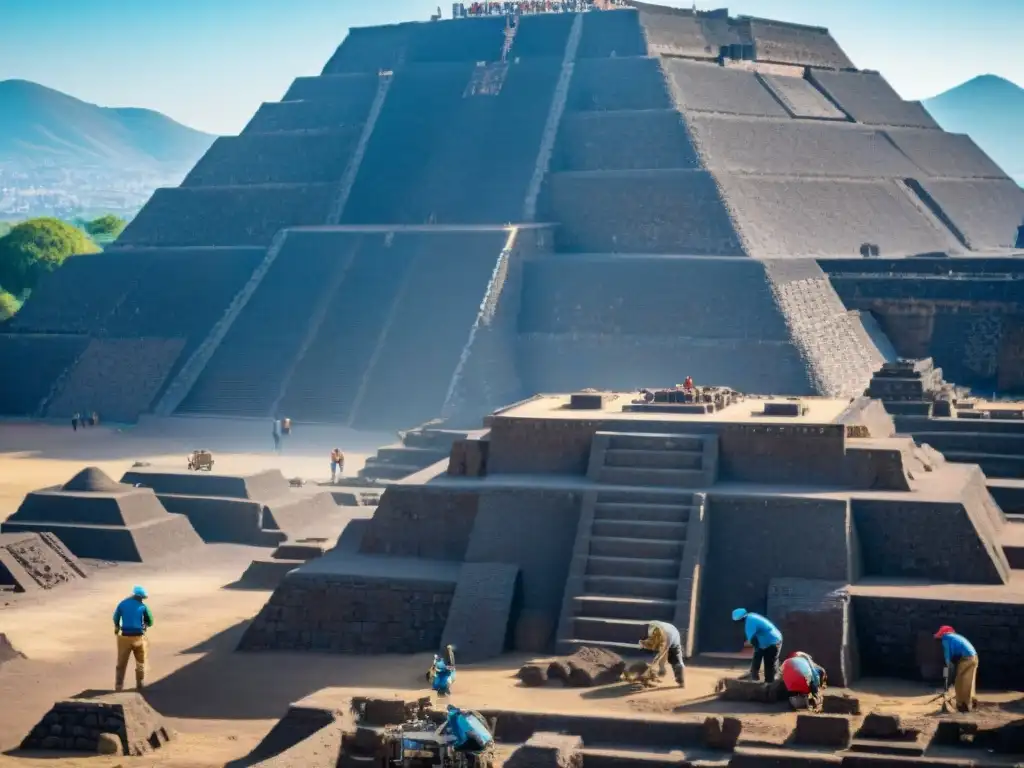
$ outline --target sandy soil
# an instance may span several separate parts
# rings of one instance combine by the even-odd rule
[[[167,747],[145,758],[66,757],[0,754],[0,766],[87,766],[93,768],[140,765],[182,768],[219,766],[247,755],[294,701],[341,707],[356,690],[404,690],[421,694],[429,656],[348,657],[316,654],[232,652],[246,626],[268,598],[269,592],[228,590],[255,556],[266,555],[269,550],[231,545],[209,545],[161,562],[107,567],[80,584],[0,608],[0,629],[27,658],[0,665],[0,750],[12,750],[55,701],[112,685],[115,648],[110,616],[114,605],[138,582],[148,587],[156,622],[151,638],[147,701],[167,717],[180,736]],[[303,447],[296,440],[284,457],[261,451],[240,436],[179,434],[163,440],[151,430],[123,431],[101,427],[74,434],[66,427],[0,423],[0,518],[15,509],[25,491],[66,480],[87,463],[99,465],[116,478],[136,460],[179,462],[200,437],[215,451],[219,469],[279,467],[289,475],[326,476],[321,448],[335,438],[322,436]],[[508,656],[489,664],[459,667],[455,702],[462,706],[656,717],[732,712],[744,714],[744,736],[779,742],[793,728],[794,713],[719,703],[711,694],[719,677],[742,673],[741,662],[694,663],[688,669],[686,691],[669,686],[643,692],[623,684],[588,690],[520,687],[513,673],[528,657]],[[866,708],[897,712],[929,723],[938,711],[932,689],[911,684],[868,680],[856,688]],[[354,473],[372,447],[364,436],[337,437],[348,457],[347,473]],[[1020,694],[982,696],[989,708],[974,716],[986,722],[1002,722],[1014,713],[1002,706]],[[376,435],[378,445],[394,439]]]

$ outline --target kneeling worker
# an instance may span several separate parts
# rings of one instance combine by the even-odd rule
[[[445,721],[437,730],[438,735],[451,735],[455,750],[467,752],[480,752],[487,748],[493,741],[493,736],[482,718],[473,712],[460,709],[452,705],[447,705]]]
[[[640,647],[646,650],[654,651],[656,655],[650,666],[659,665],[659,675],[663,676],[666,672],[666,660],[673,670],[676,682],[680,688],[685,687],[684,676],[685,669],[682,658],[681,637],[678,629],[671,624],[661,621],[651,621],[648,627],[648,636],[640,642]]]
[[[956,633],[952,626],[944,625],[933,636],[940,640],[942,645],[945,665],[945,676],[944,683],[947,691],[951,684],[955,690],[958,712],[969,712],[972,708],[975,695],[975,686],[978,663],[978,655],[972,644],[964,637]]]
[[[149,595],[142,586],[135,586],[131,596],[123,600],[117,605],[113,617],[117,639],[117,658],[115,680],[115,690],[123,690],[124,679],[129,658],[134,656],[136,664],[136,689],[143,689],[147,650],[146,630],[153,626],[153,617],[149,608],[144,602]]]
[[[771,621],[757,613],[752,613],[742,608],[737,608],[732,613],[733,621],[744,621],[744,631],[746,642],[753,646],[754,652],[750,672],[750,680],[758,681],[760,668],[763,663],[765,677],[764,681],[768,683],[774,682],[776,676],[779,656],[781,652],[783,637],[781,632]]]
[[[783,664],[781,670],[781,677],[791,704],[794,709],[816,709],[819,702],[819,691],[826,686],[826,672],[820,665],[816,664],[810,656],[803,652],[794,652]]]

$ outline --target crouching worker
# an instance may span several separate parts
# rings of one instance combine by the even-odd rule
[[[443,657],[435,654],[431,667],[427,673],[427,680],[434,692],[441,696],[448,696],[451,692],[451,686],[455,679],[456,674],[453,645],[446,645]]]
[[[781,631],[769,620],[760,614],[749,612],[741,607],[732,612],[732,621],[744,621],[744,633],[746,642],[753,647],[754,651],[750,672],[750,679],[757,682],[762,662],[764,670],[764,681],[769,684],[775,681],[783,639]]]
[[[817,709],[820,704],[820,691],[825,688],[827,683],[825,670],[819,665],[815,663],[809,655],[803,652],[794,652],[783,663],[781,669],[781,676],[791,705],[795,710],[808,709]]]
[[[135,586],[131,596],[121,601],[116,608],[113,617],[117,639],[117,658],[115,680],[115,690],[123,690],[124,679],[129,658],[134,656],[136,664],[136,688],[141,690],[144,684],[147,648],[146,630],[153,626],[153,617],[149,608],[144,602],[149,595],[142,586]]]
[[[951,684],[954,688],[959,712],[969,712],[974,705],[976,677],[978,665],[978,655],[972,644],[964,637],[956,633],[951,626],[943,625],[933,637],[940,640],[942,645],[945,665],[944,685],[947,691]]]
[[[659,671],[659,676],[664,676],[666,672],[666,662],[672,667],[677,684],[681,688],[685,687],[685,669],[682,658],[681,637],[678,629],[671,624],[661,621],[651,621],[648,626],[648,636],[640,642],[640,648],[655,652],[655,657],[651,664],[652,669],[657,664]]]
[[[466,752],[481,752],[493,743],[493,736],[482,718],[475,713],[459,709],[452,705],[448,705],[446,720],[436,732],[440,735],[450,735],[455,750]]]

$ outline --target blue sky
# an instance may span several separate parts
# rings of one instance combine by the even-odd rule
[[[278,100],[295,76],[317,74],[351,27],[428,17],[439,0],[39,0],[2,0],[0,7],[0,80],[14,78],[31,80],[103,106],[135,106],[156,109],[188,125],[215,133],[238,133],[261,102]],[[905,98],[929,97],[982,73],[998,74],[1024,86],[1024,47],[1013,42],[1024,28],[1024,0],[698,0],[697,8],[706,9],[727,5],[733,14],[748,14],[829,27],[858,67],[880,70]],[[689,0],[661,0],[666,4],[690,6]],[[441,10],[450,11],[450,0]]]

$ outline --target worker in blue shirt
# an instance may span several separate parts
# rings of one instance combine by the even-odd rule
[[[732,620],[738,622],[744,620],[745,640],[753,647],[754,651],[750,673],[750,680],[759,680],[759,670],[763,662],[765,682],[774,683],[783,640],[782,633],[771,621],[757,613],[752,613],[742,608],[737,608],[732,613]]]
[[[933,637],[940,640],[942,645],[945,665],[944,674],[944,681],[947,691],[950,685],[954,686],[957,703],[957,711],[962,712],[969,712],[974,705],[976,677],[978,665],[978,656],[974,647],[965,637],[956,633],[953,627],[944,624]]]
[[[142,690],[144,683],[147,649],[146,630],[153,626],[153,616],[145,601],[149,595],[142,586],[134,586],[132,595],[121,601],[117,606],[113,615],[113,619],[117,641],[117,659],[115,679],[115,690],[122,691],[128,661],[133,655],[136,662],[136,688]]]

